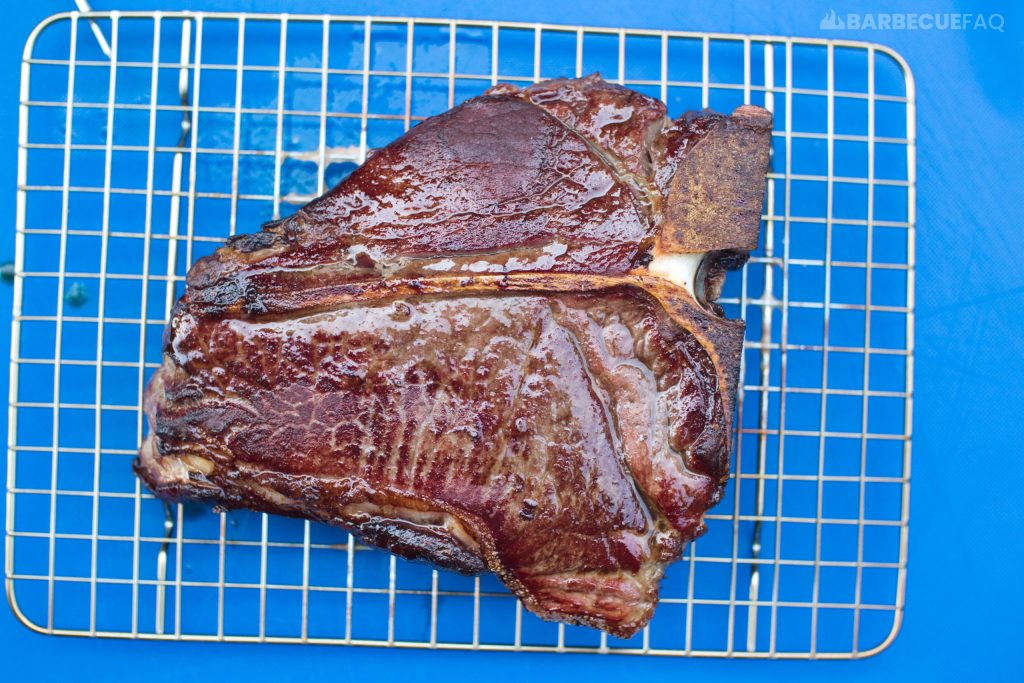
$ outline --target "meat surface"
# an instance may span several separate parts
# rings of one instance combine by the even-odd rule
[[[705,111],[670,121],[659,101],[593,77],[542,82],[523,90],[505,84],[421,124],[373,155],[346,180],[293,215],[237,238],[194,265],[165,334],[164,362],[150,381],[144,401],[150,430],[134,467],[156,495],[303,517],[347,528],[372,545],[462,572],[494,571],[528,608],[545,618],[587,624],[626,638],[650,621],[664,568],[704,529],[703,514],[720,499],[728,474],[732,407],[743,334],[743,321],[725,319],[715,303],[725,268],[740,265],[757,242],[771,127],[770,113],[748,105],[727,116]]]

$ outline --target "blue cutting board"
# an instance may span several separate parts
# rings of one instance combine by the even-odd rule
[[[880,42],[901,52],[914,70],[918,92],[917,344],[910,566],[905,627],[893,646],[873,659],[856,662],[758,662],[646,659],[594,656],[462,653],[309,647],[142,643],[51,638],[29,633],[3,610],[0,627],[9,679],[82,677],[86,671],[108,680],[143,675],[156,679],[204,676],[239,680],[257,675],[422,679],[473,677],[516,678],[531,675],[707,676],[722,679],[816,679],[826,676],[884,680],[919,675],[928,680],[988,674],[997,679],[1011,675],[1016,616],[1024,606],[1024,594],[1011,571],[1023,556],[1019,531],[1023,515],[1014,496],[1024,468],[1016,454],[1015,426],[1024,401],[1020,303],[1024,303],[1021,148],[1024,11],[979,3],[906,5],[905,12],[1001,14],[1004,21],[983,30],[973,18],[959,17],[971,29],[831,30],[819,27],[830,7],[827,3],[726,4],[589,2],[585,4],[521,2],[514,6],[496,3],[316,2],[238,2],[117,3],[116,9],[240,10],[431,16],[847,38]],[[55,2],[16,10],[8,19],[0,55],[5,140],[3,172],[9,191],[0,197],[13,224],[19,58],[30,27],[50,13],[71,9],[71,3]],[[862,24],[882,24],[878,3],[848,3],[836,8],[841,16],[856,13]],[[0,307],[7,313],[0,343],[9,344],[10,287],[2,286]],[[13,257],[13,228],[4,230],[0,261]],[[95,9],[114,9],[115,5],[96,1]]]

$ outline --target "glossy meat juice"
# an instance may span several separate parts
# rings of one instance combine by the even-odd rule
[[[145,403],[150,429],[135,469],[157,495],[310,518],[352,530],[366,543],[462,572],[494,571],[536,614],[629,637],[651,619],[663,570],[703,528],[702,515],[719,500],[728,475],[732,401],[742,340],[742,322],[723,319],[714,303],[725,267],[736,265],[756,242],[771,120],[767,112],[745,106],[730,118],[707,112],[670,122],[658,101],[592,77],[541,83],[524,91],[504,85],[424,123],[373,155],[342,184],[289,217],[237,238],[194,266],[166,334],[164,363],[148,386]],[[685,263],[702,264],[684,287],[653,266],[691,253]]]

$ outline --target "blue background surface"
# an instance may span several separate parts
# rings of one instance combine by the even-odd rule
[[[189,9],[312,12],[453,17],[865,39],[892,46],[908,60],[915,74],[918,100],[917,307],[914,442],[907,611],[902,632],[892,647],[872,659],[854,662],[701,661],[649,658],[408,651],[344,648],[100,641],[39,636],[20,626],[6,609],[0,611],[0,640],[6,680],[94,676],[112,680],[143,675],[156,680],[214,676],[230,680],[259,676],[426,679],[483,676],[497,680],[535,676],[706,676],[724,680],[815,680],[819,678],[882,680],[915,676],[930,680],[988,676],[1001,681],[1020,667],[1015,658],[1024,591],[1015,574],[1024,553],[1018,490],[1024,467],[1018,455],[1020,412],[1024,405],[1024,344],[1019,337],[1024,301],[1024,201],[1024,160],[1020,132],[1024,127],[1024,9],[988,3],[829,3],[693,2],[629,3],[598,0],[582,3],[319,2],[312,0],[249,2],[96,2],[95,9]],[[0,148],[0,209],[9,220],[0,232],[0,262],[13,258],[18,83],[21,51],[29,30],[46,15],[73,8],[71,1],[36,3],[7,16],[0,52],[0,115],[4,123]],[[817,23],[831,6],[838,12],[1000,12],[1005,18],[1005,31],[820,31]],[[8,354],[11,287],[0,287],[0,308],[5,314],[0,353]]]

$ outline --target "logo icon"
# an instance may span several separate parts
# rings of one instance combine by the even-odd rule
[[[845,29],[845,24],[842,18],[838,16],[834,9],[830,9],[821,20],[818,27],[823,30],[838,30]]]

